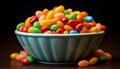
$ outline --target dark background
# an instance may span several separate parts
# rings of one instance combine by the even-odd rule
[[[119,27],[120,20],[119,15],[120,11],[119,13],[119,8],[118,3],[120,3],[115,1],[97,0],[5,0],[1,2],[0,2],[1,4],[0,9],[1,7],[0,13],[1,11],[0,16],[1,17],[0,20],[1,20],[0,23],[1,24],[0,27],[0,33],[14,33],[15,27],[16,29],[16,25],[21,22],[25,21],[25,20],[27,17],[35,14],[35,11],[39,10],[43,10],[45,8],[51,9],[55,6],[62,5],[64,5],[66,9],[68,8],[72,8],[74,10],[86,11],[90,14],[88,15],[92,15],[95,21],[105,25],[107,26],[107,28],[106,32],[110,33],[119,32],[120,32]]]

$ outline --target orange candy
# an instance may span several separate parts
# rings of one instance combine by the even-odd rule
[[[90,63],[86,60],[82,60],[78,62],[78,66],[83,67],[87,67],[89,64]]]

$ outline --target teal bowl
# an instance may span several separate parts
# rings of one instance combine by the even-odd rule
[[[40,34],[28,33],[20,32],[16,30],[15,29],[15,33],[18,40],[20,44],[29,54],[35,58],[38,62],[48,64],[66,64],[73,63],[73,64],[83,59],[92,54],[93,54],[93,53],[100,45],[103,38],[104,33],[105,33],[104,31],[91,33],[87,33],[73,34]]]

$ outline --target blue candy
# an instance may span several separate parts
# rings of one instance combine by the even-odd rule
[[[85,18],[84,16],[84,21],[88,22],[92,22],[93,21],[93,17],[91,16],[86,16]]]
[[[75,30],[71,30],[69,34],[77,34],[79,33]]]

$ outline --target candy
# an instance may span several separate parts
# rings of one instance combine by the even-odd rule
[[[16,60],[16,57],[20,54],[16,52],[15,52],[11,54],[10,57],[12,59]]]
[[[18,29],[22,26],[24,26],[24,22],[22,22],[20,23],[16,26],[17,31],[18,30],[20,30]]]
[[[82,60],[78,62],[78,66],[83,67],[87,67],[89,64],[90,63],[86,60]]]
[[[73,20],[76,19],[77,15],[77,13],[71,13],[68,17],[69,20]]]
[[[88,63],[89,61],[89,65],[93,65],[97,63],[98,59],[97,57],[91,57],[93,58],[89,59]]]
[[[53,32],[50,34],[64,34],[63,30],[64,31],[68,31],[65,33],[69,34],[70,34],[71,29],[72,30],[76,30],[77,32],[77,34],[84,33],[88,33],[97,32],[104,31],[106,30],[106,26],[101,24],[102,23],[98,23],[94,21],[94,18],[85,11],[77,11],[79,10],[73,11],[74,10],[70,8],[66,9],[65,8],[63,5],[58,5],[60,6],[56,6],[51,10],[49,10],[46,8],[42,10],[37,10],[33,16],[29,16],[24,22],[19,23],[16,27],[17,30],[21,32],[30,33],[39,33],[41,34],[47,32],[45,31],[49,31]],[[63,28],[62,30],[63,31],[61,31],[62,33],[54,33],[57,32],[58,32],[58,28]],[[45,29],[47,30],[44,29],[46,26],[50,27]]]

